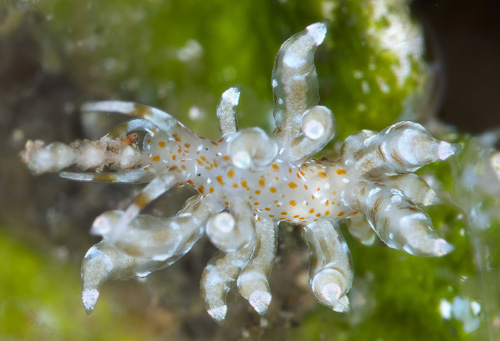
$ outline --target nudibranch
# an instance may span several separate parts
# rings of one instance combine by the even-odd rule
[[[56,172],[63,178],[80,181],[129,183],[148,183],[126,210],[108,211],[96,218],[91,229],[92,233],[102,236],[102,241],[90,248],[84,258],[81,272],[83,285],[82,296],[83,304],[88,314],[93,310],[102,284],[107,280],[142,277],[171,265],[189,251],[205,232],[209,239],[220,251],[210,260],[201,277],[201,293],[210,316],[220,323],[227,313],[226,296],[235,283],[239,292],[260,315],[266,313],[272,297],[268,280],[277,250],[277,229],[280,222],[289,222],[301,228],[303,238],[310,249],[310,288],[320,303],[342,313],[349,309],[348,293],[354,280],[350,252],[338,224],[344,220],[350,233],[365,244],[372,244],[376,235],[389,247],[420,256],[444,256],[454,248],[436,234],[429,216],[417,206],[438,203],[436,193],[414,171],[429,163],[446,159],[458,151],[458,146],[432,137],[421,125],[411,122],[399,122],[377,133],[365,130],[348,137],[344,142],[338,159],[320,161],[313,158],[334,136],[336,128],[334,115],[327,107],[319,105],[318,84],[313,55],[327,33],[327,22],[319,22],[290,37],[279,50],[272,75],[276,129],[272,135],[259,128],[237,129],[236,113],[240,92],[235,86],[224,92],[217,108],[221,139],[215,140],[199,137],[170,115],[158,109],[139,104],[117,101],[90,102],[83,105],[82,112],[118,113],[135,117],[114,129],[98,141],[77,141],[69,145],[57,143],[46,145],[41,141],[28,141],[21,157],[33,173]],[[175,216],[163,218],[140,214],[148,204],[176,185],[186,183],[194,187],[199,193],[188,200]],[[83,171],[61,171],[73,165]],[[137,132],[145,135],[144,141],[139,144]]]

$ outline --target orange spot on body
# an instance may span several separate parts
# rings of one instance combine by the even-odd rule
[[[254,205],[257,206],[261,204],[259,202],[255,202]]]
[[[240,183],[242,187],[248,191],[249,190],[251,189],[249,188],[247,182],[244,180],[243,179]]]
[[[232,185],[233,188],[238,188],[238,184],[234,183]]]
[[[217,160],[213,160],[213,167],[216,168],[218,167],[218,165],[216,161]]]
[[[292,169],[290,167],[288,170],[290,174],[292,173]]]
[[[313,208],[309,210],[310,215],[311,214],[314,213],[315,210]]]
[[[172,134],[172,136],[176,142],[181,142],[181,138],[176,134]]]
[[[280,170],[279,169],[279,166],[276,164],[272,164],[272,169],[276,171]]]
[[[223,177],[219,175],[219,176],[216,177],[216,179],[219,183],[220,185],[224,185],[223,178]]]
[[[157,162],[159,162],[161,159],[159,155],[155,155],[152,157],[152,161]]]
[[[211,186],[209,189],[209,193],[213,193],[214,192],[214,188]]]
[[[196,162],[201,166],[203,166],[203,163],[198,159],[196,159]]]
[[[166,143],[164,141],[160,141],[159,140],[158,145],[160,148],[165,148],[166,147]]]
[[[321,215],[321,213],[317,213],[316,216],[316,217],[320,217]]]
[[[293,218],[295,218],[295,219],[300,217],[298,216],[300,215],[294,215]]]
[[[259,190],[255,190],[255,194],[258,195],[260,195],[261,191]]]
[[[337,169],[336,172],[338,175],[342,175],[346,174],[346,171],[341,169]]]
[[[276,191],[277,191],[275,187],[270,187],[270,192],[272,193],[276,193]]]
[[[270,218],[274,218],[276,216],[272,215],[269,215]]]
[[[211,141],[209,142],[215,146],[218,146],[218,143],[214,141]]]
[[[339,217],[344,215],[345,214],[344,211],[342,211],[339,213],[338,214]]]
[[[184,144],[185,148],[190,148],[190,144],[188,143],[186,143]]]
[[[173,155],[172,157],[172,161],[173,159],[175,161],[177,157],[175,156],[177,155]]]
[[[322,178],[327,178],[327,174],[324,172],[318,172],[318,175]]]
[[[271,211],[269,210],[271,209],[266,207],[265,210],[267,211]]]
[[[232,169],[231,169],[227,172],[227,176],[230,178],[233,178],[235,173],[234,174],[234,170]]]
[[[259,180],[258,181],[259,186],[261,187],[265,187],[265,180],[264,176],[261,176]]]
[[[290,200],[289,203],[289,205],[294,206],[296,205],[296,201],[294,200]]]
[[[229,156],[223,156],[223,160],[225,161],[229,161]]]
[[[191,180],[187,180],[186,182],[191,185],[193,185],[193,181]]]
[[[200,186],[200,188],[199,186],[197,190],[202,194],[204,193],[204,186]]]
[[[289,182],[288,185],[290,189],[293,189],[297,188],[297,184],[293,182]]]
[[[326,216],[328,216],[330,213],[328,209],[324,214]]]

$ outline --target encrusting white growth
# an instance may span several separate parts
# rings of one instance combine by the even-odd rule
[[[33,173],[58,172],[73,165],[84,171],[64,171],[59,174],[65,178],[82,181],[137,183],[149,183],[125,210],[105,212],[95,220],[91,232],[104,238],[87,252],[82,265],[82,301],[88,314],[93,310],[99,296],[99,288],[106,280],[142,277],[171,265],[186,253],[206,231],[211,242],[220,250],[207,265],[201,278],[201,292],[210,316],[221,323],[227,314],[226,295],[236,283],[239,292],[260,315],[266,312],[272,300],[269,278],[276,253],[278,224],[283,221],[300,226],[310,250],[310,287],[318,301],[336,311],[344,312],[350,309],[347,295],[354,279],[350,253],[338,224],[346,220],[350,232],[364,244],[373,244],[376,235],[389,246],[418,256],[442,256],[452,251],[453,247],[437,235],[427,214],[416,206],[439,203],[435,192],[418,176],[411,173],[426,164],[448,158],[459,150],[458,146],[434,139],[421,125],[411,122],[396,123],[378,133],[364,130],[349,137],[344,142],[339,159],[320,161],[312,158],[333,138],[336,128],[334,115],[327,107],[319,106],[318,84],[314,62],[315,51],[325,38],[328,22],[311,25],[285,42],[278,53],[272,77],[276,131],[271,135],[259,128],[248,128],[238,132],[236,112],[240,91],[232,87],[223,94],[217,108],[221,137],[216,141],[199,137],[167,113],[155,108],[128,102],[112,101],[88,103],[83,106],[83,112],[114,112],[135,117],[114,129],[98,141],[78,141],[69,145],[28,141],[22,159]],[[162,218],[139,214],[147,205],[177,184],[187,183],[198,191],[175,216]],[[146,134],[142,146],[137,142],[139,130]]]

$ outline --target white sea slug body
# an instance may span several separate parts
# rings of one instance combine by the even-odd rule
[[[86,169],[112,169],[109,173],[85,172],[60,172],[61,177],[82,181],[136,183],[150,182],[126,210],[105,212],[94,221],[92,232],[104,238],[87,252],[82,265],[83,301],[86,311],[91,313],[98,298],[100,285],[108,279],[123,279],[136,276],[143,277],[154,271],[167,267],[184,255],[205,233],[220,250],[203,270],[201,290],[210,317],[223,322],[227,312],[226,295],[235,283],[241,294],[260,315],[266,312],[272,298],[268,280],[277,248],[277,227],[282,220],[302,227],[303,237],[311,251],[310,286],[318,301],[336,311],[343,312],[349,309],[348,292],[354,279],[350,253],[339,226],[339,221],[345,220],[351,233],[365,244],[372,243],[376,235],[389,246],[418,256],[441,256],[451,252],[452,246],[436,235],[428,215],[416,206],[437,203],[436,194],[421,178],[411,172],[430,162],[446,159],[457,152],[457,146],[433,138],[421,125],[411,122],[399,122],[378,133],[364,130],[347,138],[342,148],[340,159],[323,161],[312,159],[334,136],[336,126],[334,116],[328,108],[319,105],[318,85],[313,55],[326,36],[327,22],[311,25],[285,42],[278,53],[272,79],[275,107],[276,130],[271,136],[258,127],[238,131],[235,119],[240,90],[232,87],[223,94],[216,111],[222,136],[216,141],[199,137],[167,113],[151,107],[127,102],[111,101],[88,103],[83,106],[84,112],[114,112],[137,117],[114,129],[99,141],[80,141],[69,146],[57,143],[46,146],[41,141],[28,142],[22,158],[33,172],[60,171],[71,165]],[[187,201],[182,210],[174,217],[160,218],[140,214],[141,210],[178,183],[189,183],[200,193]],[[144,131],[146,136],[140,149],[131,136],[135,131]]]

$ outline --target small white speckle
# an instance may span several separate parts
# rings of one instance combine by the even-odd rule
[[[308,120],[305,124],[303,128],[303,131],[305,135],[309,138],[313,140],[316,140],[323,136],[323,135],[325,131],[325,126],[320,122],[316,120]]]
[[[315,41],[316,45],[320,45],[323,41],[325,37],[327,32],[327,28],[325,23],[321,22],[319,23],[315,23],[310,25],[306,28],[308,32],[313,38]]]
[[[241,150],[234,153],[231,160],[233,164],[233,165],[241,169],[247,169],[250,167],[251,163],[251,157],[248,153],[248,152],[244,150]]]
[[[444,141],[441,141],[438,148],[438,156],[440,160],[444,160],[456,153],[456,148],[454,148],[451,144]]]
[[[227,312],[227,307],[225,304],[224,306],[216,307],[207,311],[210,316],[215,320],[217,321],[221,321],[224,320]]]
[[[248,300],[250,304],[256,311],[258,313],[261,315],[265,313],[270,303],[272,298],[271,294],[265,291],[256,290],[249,296]]]
[[[394,203],[401,203],[402,201],[402,197],[399,195],[393,195],[391,198],[391,202]]]
[[[283,99],[282,98],[278,98],[278,104],[282,105],[283,103]]]
[[[292,51],[288,50],[289,51],[286,51],[284,56],[283,59],[284,64],[291,68],[299,68],[303,66],[306,62],[306,60]]]
[[[82,291],[82,302],[87,313],[88,314],[90,314],[94,308],[95,303],[96,303],[99,296],[99,291],[96,289],[86,289]]]
[[[367,81],[362,81],[362,83],[361,84],[363,93],[366,94],[370,93],[370,87]]]
[[[439,309],[442,317],[446,320],[450,320],[451,318],[452,306],[450,302],[449,302],[445,299],[441,299],[439,306]]]
[[[381,188],[377,187],[378,188],[375,188],[371,190],[370,191],[368,197],[370,198],[381,191]]]
[[[205,111],[201,108],[196,106],[191,106],[188,112],[188,116],[192,121],[202,120],[206,115]]]
[[[234,87],[231,88],[227,90],[222,94],[222,98],[223,100],[228,102],[230,104],[228,105],[234,106],[238,105],[239,100],[240,96],[240,92],[238,88]]]
[[[272,82],[272,87],[275,88],[278,86],[278,81],[275,79],[273,79]]]

